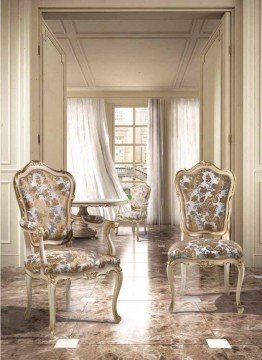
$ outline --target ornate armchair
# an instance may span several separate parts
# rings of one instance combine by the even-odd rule
[[[176,264],[181,264],[182,282],[182,294],[185,290],[186,272],[186,265],[195,264],[205,267],[220,265],[224,265],[224,276],[225,290],[226,294],[230,294],[229,283],[229,276],[230,264],[234,264],[238,270],[238,277],[236,293],[236,301],[238,313],[242,313],[244,309],[240,301],[240,295],[245,269],[243,261],[243,255],[241,247],[235,242],[230,240],[230,228],[231,200],[234,193],[235,181],[234,175],[229,171],[223,171],[219,169],[213,164],[202,161],[189,170],[181,170],[176,175],[175,182],[176,190],[180,203],[182,241],[174,244],[169,248],[168,257],[167,274],[172,296],[170,307],[172,313],[175,299],[174,286],[174,268]]]
[[[54,335],[56,314],[56,303],[55,298],[56,286],[59,280],[65,279],[67,284],[66,289],[66,301],[68,309],[70,301],[70,287],[72,278],[79,278],[92,279],[111,272],[115,275],[115,286],[112,304],[113,317],[117,323],[121,320],[116,307],[118,295],[122,284],[122,272],[119,259],[111,255],[104,255],[91,251],[87,251],[71,248],[52,250],[53,246],[71,245],[72,234],[71,205],[74,197],[75,185],[72,175],[64,171],[55,171],[39,161],[32,161],[21,170],[17,172],[14,178],[14,186],[22,217],[20,224],[24,232],[27,250],[32,253],[25,258],[26,283],[28,300],[25,315],[26,320],[30,318],[32,301],[32,279],[40,279],[46,282],[48,290],[50,322],[49,327],[51,339]],[[46,246],[50,247],[49,251]]]
[[[122,221],[125,222],[132,222],[132,229],[134,233],[135,225],[137,230],[136,233],[137,239],[139,242],[139,225],[143,221],[145,234],[147,234],[147,230],[146,226],[148,201],[150,195],[151,189],[147,184],[143,183],[138,185],[133,186],[130,190],[131,194],[131,198],[130,202],[131,206],[131,210],[123,212],[117,214],[115,221],[118,223]],[[118,234],[118,225],[115,233]]]

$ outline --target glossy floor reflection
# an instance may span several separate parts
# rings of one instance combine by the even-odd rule
[[[33,308],[31,321],[27,322],[23,317],[26,299],[23,268],[4,268],[2,274],[2,359],[78,359],[115,359],[202,359],[262,359],[262,280],[254,277],[254,274],[261,275],[262,271],[258,269],[247,269],[243,285],[242,298],[245,308],[244,315],[237,315],[235,303],[235,291],[237,272],[232,267],[230,280],[232,293],[229,297],[223,294],[223,268],[200,269],[196,266],[189,267],[186,296],[181,297],[178,293],[174,314],[169,314],[168,309],[170,294],[166,276],[167,249],[175,241],[179,241],[179,231],[173,227],[150,227],[147,237],[142,234],[140,243],[135,240],[129,227],[120,227],[119,236],[113,238],[123,271],[124,279],[118,303],[118,311],[122,318],[121,324],[114,324],[111,309],[112,281],[111,277],[91,281],[79,280],[72,282],[72,295],[70,311],[65,311],[65,288],[63,282],[57,287],[57,314],[56,337],[61,338],[79,338],[79,344],[76,349],[54,349],[55,340],[50,340],[48,333],[48,308],[47,291],[44,283],[37,281],[33,282]],[[227,339],[233,349],[209,349],[205,339]],[[73,246],[87,248],[98,248],[103,252],[104,246],[100,240],[76,240]],[[179,292],[180,270],[178,266],[174,279],[177,292]]]

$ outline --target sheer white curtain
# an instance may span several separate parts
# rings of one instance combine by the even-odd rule
[[[163,160],[163,147],[164,125],[164,105],[162,100],[158,99],[149,99],[148,105],[149,107],[148,141],[148,168],[147,183],[151,188],[151,192],[149,201],[148,214],[148,224],[161,224],[163,221],[163,208],[164,186],[163,175],[164,177]]]
[[[172,161],[172,169],[173,179],[174,179],[176,172],[184,168],[189,168],[196,164],[199,160],[199,140],[200,134],[199,111],[199,99],[172,99],[171,104],[171,114],[172,130],[173,148],[171,149]],[[172,197],[171,198],[171,222],[176,225],[180,223],[180,215],[179,213],[180,209],[177,197],[175,191],[174,181],[172,181],[171,190]]]
[[[67,109],[67,119],[68,124],[67,129],[68,161],[68,171],[73,174],[76,182],[76,200],[82,200],[94,198],[126,198],[125,194],[118,178],[110,151],[108,132],[104,100],[100,99],[76,98],[68,98]],[[100,209],[99,213],[109,219],[114,219],[116,213],[112,207],[105,209]],[[89,212],[94,213],[94,211]]]

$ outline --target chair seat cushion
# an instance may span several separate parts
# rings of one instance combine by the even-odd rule
[[[119,219],[128,220],[142,220],[143,218],[141,214],[141,210],[132,210],[123,212],[122,213],[117,215],[118,220]]]
[[[242,249],[238,244],[232,241],[228,240],[205,238],[196,238],[189,241],[181,241],[172,245],[169,250],[168,255],[169,260],[184,259],[215,259],[219,260],[228,259],[239,259],[243,256]]]
[[[46,251],[46,256],[48,264],[45,269],[45,273],[51,274],[74,273],[78,273],[85,272],[89,270],[95,270],[101,268],[103,268],[108,265],[118,266],[120,264],[120,260],[115,256],[99,254],[93,251],[85,251],[82,249],[69,249],[71,250]],[[25,268],[34,273],[40,273],[40,257],[39,253],[37,253],[28,256],[25,261]]]

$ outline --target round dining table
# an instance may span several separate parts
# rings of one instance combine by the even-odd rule
[[[111,255],[115,255],[115,249],[112,241],[110,235],[110,230],[115,227],[115,221],[109,220],[97,215],[91,215],[87,212],[89,207],[117,207],[119,211],[123,205],[125,205],[129,202],[128,198],[124,199],[105,198],[103,199],[92,199],[78,200],[73,202],[72,205],[73,208],[78,208],[78,212],[75,217],[73,225],[73,234],[74,238],[95,238],[97,234],[96,230],[92,229],[92,223],[95,227],[101,225],[103,230],[102,233],[107,243],[108,247],[108,253]]]

